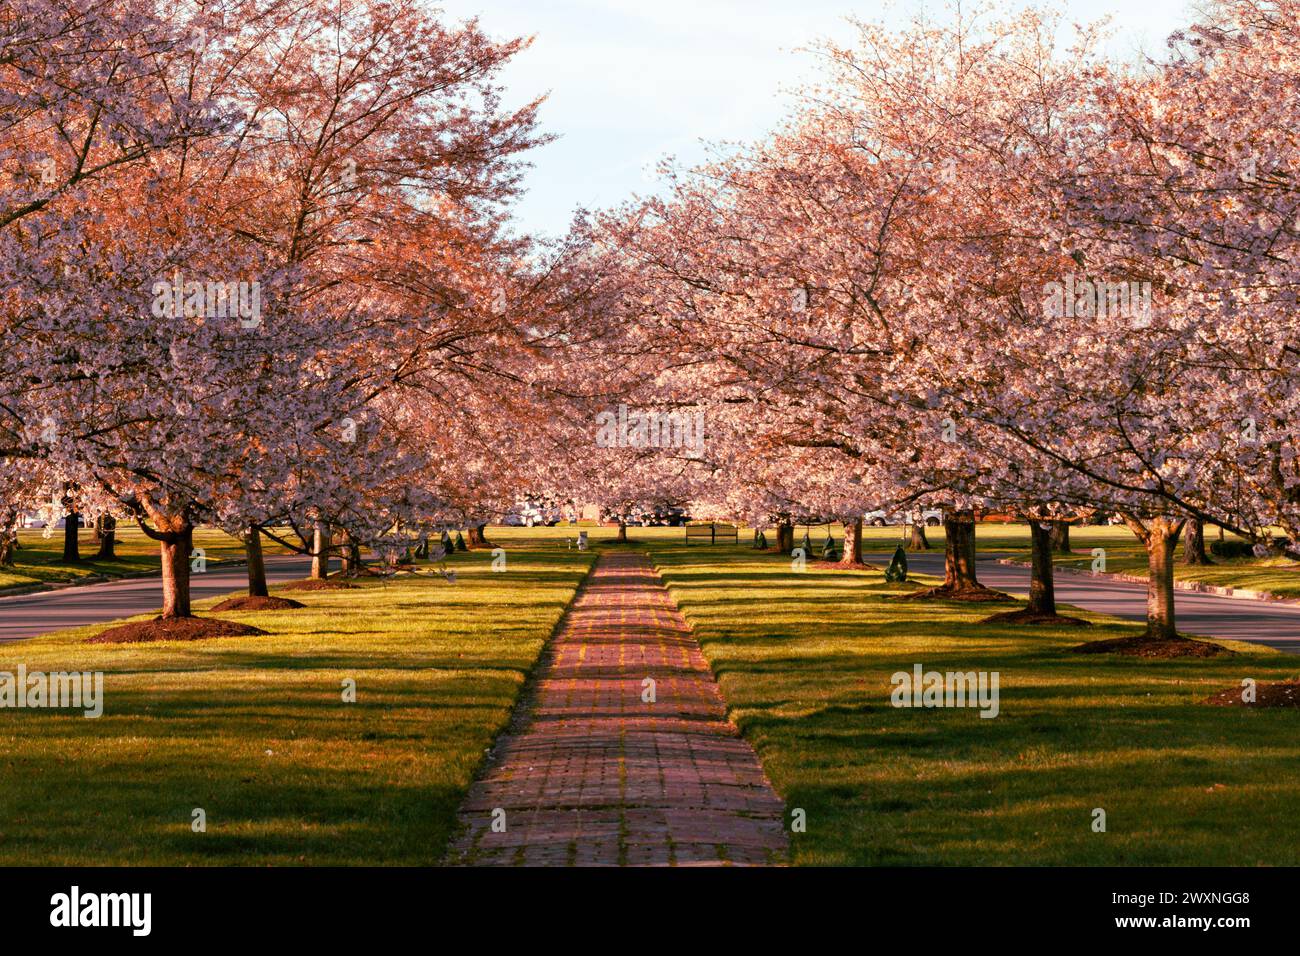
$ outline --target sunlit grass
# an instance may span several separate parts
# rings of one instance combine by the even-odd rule
[[[1205,707],[1197,701],[1248,676],[1264,682],[1297,676],[1296,659],[1242,643],[1229,660],[1140,661],[1068,654],[1078,641],[1136,633],[1139,627],[1081,612],[1099,625],[1088,631],[981,626],[989,607],[891,602],[880,574],[816,568],[796,575],[785,557],[734,547],[685,546],[681,528],[632,528],[631,539],[652,554],[695,627],[736,721],[789,806],[807,811],[808,832],[792,835],[793,861],[802,864],[1300,864],[1300,729],[1296,712]],[[488,536],[508,549],[508,573],[494,574],[486,551],[454,555],[457,584],[428,579],[367,582],[362,590],[296,593],[304,611],[223,615],[271,631],[268,637],[150,645],[85,645],[88,628],[0,647],[0,670],[105,670],[106,715],[94,721],[66,712],[0,709],[0,863],[282,864],[431,863],[441,861],[460,800],[495,735],[505,726],[529,670],[594,555],[565,548],[578,528],[491,528]],[[995,670],[1001,674],[1001,717],[988,721],[971,710],[899,710],[889,706],[890,675],[920,662],[926,669]],[[1123,528],[1076,531],[1077,549],[1093,540],[1122,541]],[[985,543],[1011,543],[1018,530],[980,526]],[[609,547],[615,528],[586,528],[595,547]],[[358,703],[340,699],[344,678],[357,680]],[[1107,811],[1108,833],[1092,832],[1093,808]],[[190,831],[193,809],[207,812],[208,832]]]
[[[360,590],[294,593],[308,608],[289,612],[222,614],[269,631],[269,636],[141,645],[88,645],[81,642],[99,626],[0,646],[0,669],[105,671],[105,712],[96,720],[66,711],[0,709],[0,860],[1,864],[433,864],[442,858],[461,798],[496,734],[504,727],[524,681],[593,556],[509,545],[507,572],[492,573],[490,552],[457,553],[449,564],[458,572],[455,585],[429,578],[370,581]],[[342,684],[349,677],[357,682],[357,703],[343,703]],[[206,811],[207,833],[191,832],[192,810]]]
[[[792,834],[793,860],[799,864],[1300,864],[1300,713],[1206,707],[1197,702],[1250,676],[1262,682],[1296,677],[1297,660],[1261,647],[1228,642],[1240,655],[1226,660],[1144,661],[1067,653],[1074,643],[1137,633],[1140,627],[1080,611],[1098,624],[1084,633],[1075,630],[992,627],[978,623],[991,608],[947,603],[913,604],[885,600],[892,592],[877,573],[816,569],[794,574],[787,558],[731,548],[690,549],[664,541],[650,550],[695,629],[735,719],[789,807],[807,811],[807,833]],[[1000,672],[1001,716],[983,720],[975,709],[896,709],[889,704],[890,676],[919,662],[927,669]],[[1092,832],[1093,809],[1106,810],[1108,833]]]

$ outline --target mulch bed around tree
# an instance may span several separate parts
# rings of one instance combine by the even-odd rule
[[[984,619],[980,623],[996,623],[1084,627],[1092,626],[1091,622],[1079,618],[1056,614],[1048,614],[1032,611],[1028,608],[1023,608],[1018,610],[996,614]]]
[[[1242,699],[1244,688],[1237,687],[1219,692],[1205,699],[1203,703],[1215,706],[1231,706],[1277,708],[1300,708],[1300,680],[1271,683],[1258,683],[1255,688],[1256,699],[1250,703]]]
[[[133,622],[108,629],[89,639],[85,643],[140,643],[160,641],[188,641],[212,638],[264,635],[268,632],[252,626],[214,618],[201,618],[197,617],[166,619],[160,617],[149,621]]]
[[[279,586],[279,590],[296,591],[311,591],[353,589],[358,586],[346,582],[335,580],[306,579]]]
[[[213,611],[246,611],[291,609],[306,607],[302,603],[291,599],[269,596],[251,596],[246,595],[227,599],[212,608]]]
[[[1220,645],[1181,637],[1171,638],[1152,638],[1143,634],[1131,637],[1110,639],[1086,643],[1072,648],[1072,652],[1087,654],[1112,653],[1124,656],[1161,659],[1190,657],[1203,658],[1234,656],[1235,652]]]
[[[1010,595],[987,587],[952,589],[943,586],[939,586],[892,597],[891,600],[943,600],[974,603],[1012,601]]]

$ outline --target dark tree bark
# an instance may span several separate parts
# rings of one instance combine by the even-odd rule
[[[1186,565],[1209,565],[1213,564],[1206,550],[1203,523],[1198,519],[1192,518],[1188,520],[1184,533],[1182,562]]]
[[[908,550],[917,551],[926,551],[931,549],[931,545],[928,540],[926,533],[924,521],[920,521],[909,525],[909,541],[907,547]]]
[[[972,510],[963,510],[954,512],[945,512],[944,521],[946,542],[945,549],[945,589],[954,591],[977,590],[983,588],[976,576],[976,554],[975,523]]]
[[[624,519],[620,518],[618,522],[618,532],[616,538],[616,542],[628,542],[627,531],[627,526]]]
[[[473,525],[468,528],[468,534],[467,545],[470,550],[495,547],[485,536],[486,523]]]
[[[267,597],[269,594],[260,528],[256,524],[251,524],[245,533],[244,542],[247,559],[248,589],[249,597]]]
[[[62,563],[77,563],[81,561],[79,549],[79,535],[78,522],[79,514],[75,511],[69,510],[64,520],[65,524],[63,546]]]
[[[1051,550],[1057,553],[1066,554],[1072,553],[1070,537],[1071,524],[1067,521],[1055,521],[1051,523],[1050,540]]]
[[[794,528],[791,522],[782,520],[777,527],[777,551],[787,554],[794,550]]]
[[[1039,521],[1031,521],[1030,526],[1031,534],[1032,558],[1031,583],[1028,610],[1033,615],[1057,615],[1054,591],[1053,532],[1057,524],[1053,524],[1046,527]]]
[[[115,545],[115,539],[116,519],[111,515],[106,514],[101,516],[97,524],[98,530],[99,547],[95,556],[95,560],[116,560]]]
[[[18,539],[17,530],[18,512],[17,508],[11,507],[4,510],[3,517],[0,521],[0,566],[6,567],[13,566],[15,562]]]
[[[845,524],[845,538],[843,555],[839,563],[849,566],[860,566],[864,564],[863,551],[863,519],[859,517],[850,524]]]

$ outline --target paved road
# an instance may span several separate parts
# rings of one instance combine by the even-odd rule
[[[1175,610],[1179,631],[1219,638],[1259,642],[1290,653],[1300,654],[1300,606],[1232,598],[1187,591],[1175,591]],[[1146,620],[1146,591],[1143,585],[1100,577],[1059,572],[1054,580],[1057,602],[1138,621]],[[977,568],[978,579],[987,586],[1012,593],[1027,594],[1030,580],[1029,568],[996,564],[996,555],[981,555]],[[941,552],[907,556],[911,570],[942,577],[944,557]]]
[[[787,844],[782,818],[784,806],[767,781],[753,749],[727,720],[722,696],[690,628],[645,556],[631,553],[603,554],[543,658],[535,702],[525,726],[502,738],[484,775],[471,786],[460,815],[467,829],[452,848],[452,860],[478,865],[695,865],[784,863]]]
[[[0,643],[27,638],[53,631],[107,621],[160,609],[163,600],[160,576],[127,579],[11,597],[0,597]],[[247,585],[247,570],[242,565],[234,568],[217,568],[191,577],[191,598],[198,600],[244,589]],[[310,559],[297,556],[270,556],[266,558],[268,580],[274,582],[306,577],[310,569]]]

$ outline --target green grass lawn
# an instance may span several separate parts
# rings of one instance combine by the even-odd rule
[[[696,629],[736,721],[789,806],[807,811],[807,832],[791,835],[796,864],[1300,864],[1300,713],[1203,707],[1198,701],[1249,676],[1263,682],[1296,677],[1297,658],[1246,644],[1228,660],[1140,661],[1068,654],[1076,642],[1137,633],[1138,626],[1083,614],[1100,624],[1089,631],[991,628],[978,623],[990,607],[893,603],[879,574],[817,568],[796,575],[787,558],[738,547],[684,546],[680,529],[631,529],[631,538],[653,556]],[[99,626],[0,646],[0,669],[105,671],[105,714],[94,721],[66,711],[0,709],[0,864],[430,864],[442,860],[461,798],[594,554],[565,548],[577,529],[491,529],[489,537],[508,548],[508,573],[492,573],[488,551],[455,555],[456,584],[428,578],[367,582],[361,590],[297,593],[307,610],[222,615],[262,627],[270,636],[130,646],[83,644]],[[889,675],[917,663],[928,669],[999,671],[1002,715],[989,721],[971,709],[894,709]],[[358,703],[341,701],[343,679],[357,680]],[[207,812],[207,833],[190,831],[195,807]],[[1108,813],[1108,833],[1090,829],[1097,806]],[[597,547],[614,537],[614,528],[589,528]]]
[[[1141,627],[1079,612],[1099,625],[1089,630],[988,627],[978,622],[995,608],[947,603],[908,604],[885,600],[894,592],[877,573],[816,569],[793,574],[788,558],[727,547],[704,548],[651,538],[647,547],[695,628],[734,718],[789,807],[807,811],[807,833],[791,835],[795,864],[936,864],[1239,865],[1300,864],[1300,712],[1207,707],[1197,701],[1250,677],[1263,681],[1296,678],[1300,660],[1265,648],[1232,643],[1241,655],[1225,660],[1142,660],[1070,654],[1066,649],[1080,641],[1136,634]],[[897,709],[890,705],[890,676],[917,663],[927,670],[998,671],[1001,676],[1001,715],[987,720],[971,709]],[[1092,832],[1093,808],[1106,810],[1108,833]]]
[[[493,738],[505,725],[524,681],[593,557],[511,534],[506,574],[490,571],[490,552],[459,553],[449,563],[459,574],[455,584],[428,578],[368,582],[362,590],[294,593],[309,608],[293,611],[220,615],[264,628],[270,636],[138,645],[88,645],[81,642],[99,626],[0,646],[0,669],[104,671],[105,715],[93,720],[69,711],[0,709],[0,865],[90,864],[433,864],[441,859],[455,823],[455,811]],[[343,679],[357,681],[357,703],[342,702]],[[193,809],[206,811],[207,833],[191,832]]]
[[[83,561],[75,564],[62,564],[63,529],[54,529],[50,537],[45,537],[43,529],[19,531],[19,546],[14,567],[0,568],[0,589],[69,582],[97,574],[119,575],[129,573],[157,571],[159,567],[159,545],[134,526],[122,522],[118,528],[116,550],[118,561],[91,561],[98,548],[92,529],[80,529],[79,546]],[[194,536],[195,548],[203,548],[209,563],[244,559],[242,542],[215,528],[198,528]],[[265,547],[268,554],[283,550],[272,542],[266,540]]]

